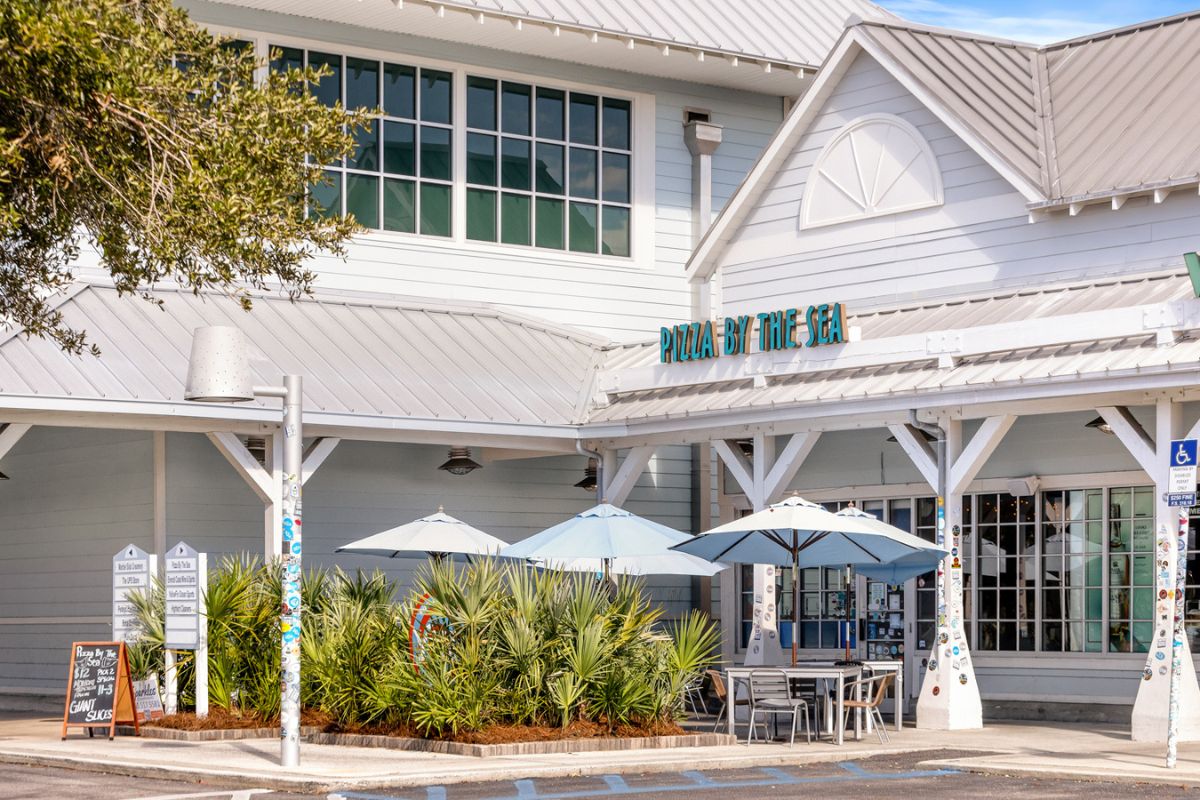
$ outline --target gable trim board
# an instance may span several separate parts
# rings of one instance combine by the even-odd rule
[[[1192,127],[1186,119],[1170,118],[1174,123],[1155,145],[1140,128],[1161,129],[1164,115],[1200,106],[1200,77],[1183,72],[1184,67],[1146,63],[1142,51],[1165,48],[1160,60],[1178,51],[1200,25],[1200,13],[1190,13],[1069,42],[1039,47],[910,24],[871,20],[853,22],[822,67],[811,91],[794,107],[777,134],[687,263],[686,274],[691,283],[709,278],[716,269],[717,260],[770,184],[777,170],[802,139],[854,58],[865,52],[1023,197],[1032,223],[1049,211],[1066,209],[1074,217],[1084,205],[1111,201],[1112,210],[1120,209],[1127,197],[1149,195],[1160,204],[1171,192],[1200,183],[1200,144],[1185,139]],[[1106,75],[1093,76],[1098,58],[1106,69],[1123,70],[1110,96],[1093,96],[1090,84],[1105,82]],[[950,56],[927,45],[969,42],[971,47]],[[955,66],[963,64],[975,71],[966,79],[957,78]],[[1092,106],[1119,107],[1126,115],[1117,116]],[[976,121],[991,130],[980,130],[963,113],[971,111]],[[978,100],[981,91],[990,99]]]
[[[952,131],[974,149],[1030,203],[1044,198],[1040,191],[1025,180],[977,136],[951,114],[865,35],[859,24],[848,29],[821,68],[812,87],[794,107],[780,129],[699,244],[686,265],[686,274],[689,281],[696,282],[710,277],[716,266],[716,260],[740,225],[753,209],[754,204],[768,188],[773,175],[806,133],[809,125],[819,113],[857,56],[865,52],[887,69],[904,87],[926,106]]]

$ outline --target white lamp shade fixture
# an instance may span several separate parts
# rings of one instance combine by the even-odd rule
[[[184,395],[186,400],[200,402],[244,402],[254,399],[253,381],[249,365],[247,345],[241,330],[230,326],[208,326],[197,328],[194,333]]]

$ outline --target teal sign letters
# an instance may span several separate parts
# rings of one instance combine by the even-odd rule
[[[749,315],[732,316],[724,319],[719,349],[715,322],[709,321],[662,327],[660,331],[660,364],[703,360],[722,356],[736,356],[750,353],[753,333],[757,322],[757,352],[766,352],[844,343],[846,326],[844,307],[839,303],[809,306],[805,311],[795,308]]]

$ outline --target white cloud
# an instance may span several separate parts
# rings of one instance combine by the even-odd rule
[[[1050,6],[1044,8],[1046,15],[1037,17],[1000,15],[980,8],[930,0],[883,0],[884,6],[889,10],[911,21],[1021,41],[1039,44],[1054,42],[1117,27],[1122,24],[1106,17],[1083,14],[1064,13]]]

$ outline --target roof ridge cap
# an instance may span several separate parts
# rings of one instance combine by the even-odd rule
[[[1040,46],[1038,49],[1043,52],[1096,42],[1105,39],[1109,39],[1140,32],[1151,29],[1180,23],[1193,18],[1200,18],[1200,10],[1194,10],[1131,24],[1061,41]]]
[[[913,31],[963,40],[1006,47],[1025,48],[1036,51],[1040,47],[1033,43],[998,37],[966,31],[904,20],[868,19],[863,19],[854,24],[858,26],[873,26]]]

